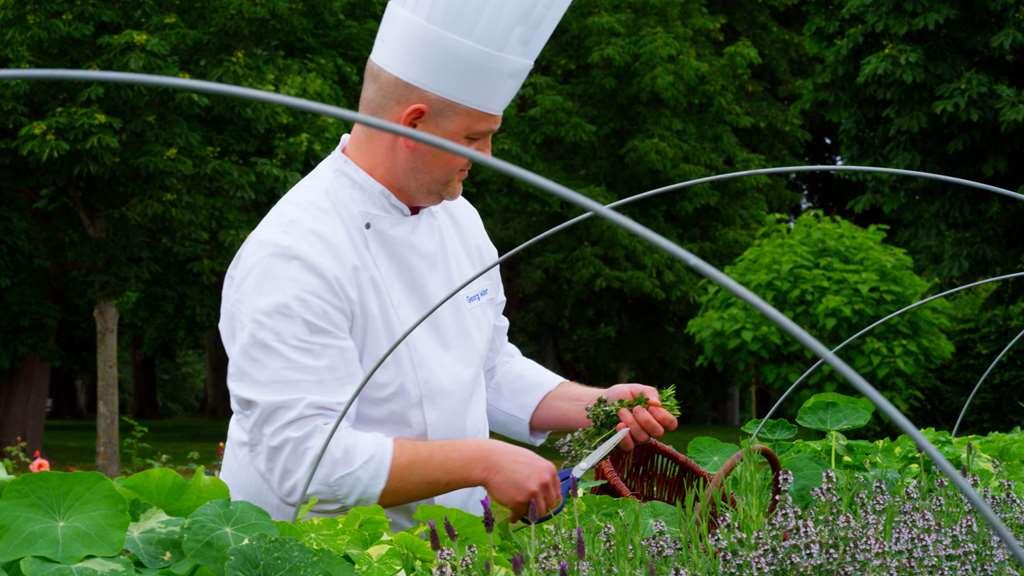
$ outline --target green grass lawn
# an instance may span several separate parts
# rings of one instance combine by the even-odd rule
[[[215,462],[218,443],[224,441],[227,431],[228,420],[215,420],[195,418],[177,418],[139,422],[149,430],[140,441],[150,445],[152,449],[144,452],[141,456],[154,458],[161,453],[170,456],[169,465],[176,467],[185,467],[189,463],[188,454],[193,451],[200,453],[197,463],[208,466]],[[95,469],[95,420],[47,420],[43,445],[44,455],[55,469]],[[120,430],[122,442],[128,437],[132,429],[129,425],[122,423]]]
[[[198,464],[209,465],[216,461],[217,444],[225,439],[227,430],[227,421],[195,418],[176,418],[139,422],[149,430],[141,441],[152,446],[144,456],[155,457],[159,454],[167,454],[170,458],[169,465],[176,467],[184,467],[189,463],[188,453],[194,451],[199,453]],[[93,469],[95,465],[95,420],[51,420],[46,423],[43,454],[55,469]],[[687,426],[667,434],[662,440],[684,453],[688,442],[696,436],[713,436],[728,442],[737,442],[741,434],[738,429],[727,426]],[[539,454],[561,465],[561,458],[553,447],[554,437],[544,445],[534,449]],[[120,430],[122,441],[130,435],[131,427],[123,423]]]

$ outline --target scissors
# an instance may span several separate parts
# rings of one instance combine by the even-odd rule
[[[623,428],[605,441],[573,467],[560,470],[558,474],[561,486],[561,501],[555,509],[534,523],[538,524],[546,521],[562,511],[569,497],[570,487],[576,483],[587,471],[607,456],[630,431],[629,428]],[[528,517],[523,519],[529,524]]]

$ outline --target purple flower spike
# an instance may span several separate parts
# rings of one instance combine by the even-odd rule
[[[456,541],[458,536],[455,528],[446,515],[445,515],[443,524],[447,535],[452,542]]]
[[[524,569],[525,565],[525,561],[524,557],[522,553],[518,553],[514,555],[510,559],[513,571],[516,576],[520,576]]]
[[[431,547],[434,552],[437,552],[441,550],[441,546],[436,524],[435,520],[428,520],[429,532],[429,538]]]
[[[566,561],[561,561],[561,562],[559,566],[559,576],[568,576],[568,565]]]
[[[535,524],[539,518],[536,501],[531,499],[529,504],[528,515],[528,519],[531,524]]]
[[[585,559],[586,552],[584,539],[583,536],[583,532],[581,527],[576,527],[576,551],[577,559],[581,561]]]
[[[570,473],[569,486],[569,497],[576,497],[578,492],[578,485],[576,477]]]
[[[489,496],[485,496],[485,498],[480,501],[483,508],[483,521],[485,529],[488,534],[492,533],[495,525],[495,519],[491,507]]]

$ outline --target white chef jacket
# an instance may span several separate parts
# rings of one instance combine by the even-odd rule
[[[219,327],[229,359],[228,382],[232,411],[221,474],[235,499],[254,502],[278,519],[290,518],[314,458],[336,416],[368,370],[405,329],[449,291],[498,257],[476,210],[463,198],[423,209],[417,215],[343,154],[347,134],[336,149],[281,199],[247,238],[229,267],[225,280]],[[436,440],[487,437],[492,430],[517,440],[540,445],[547,435],[531,432],[528,423],[537,405],[563,378],[526,358],[507,340],[508,321],[503,314],[505,296],[497,267],[469,285],[425,321],[378,370],[345,418],[317,471],[308,495],[318,498],[315,513],[330,514],[377,501],[389,475],[394,437]],[[427,501],[480,514],[484,489],[477,487],[447,493]],[[388,509],[395,528],[408,527],[417,502]]]

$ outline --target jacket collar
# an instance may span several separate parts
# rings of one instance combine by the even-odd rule
[[[403,203],[389,190],[367,173],[347,156],[344,151],[349,139],[350,134],[344,134],[341,138],[338,148],[332,155],[337,169],[356,181],[359,186],[359,193],[360,199],[366,202],[367,206],[388,215],[405,216],[412,216],[411,210]]]

